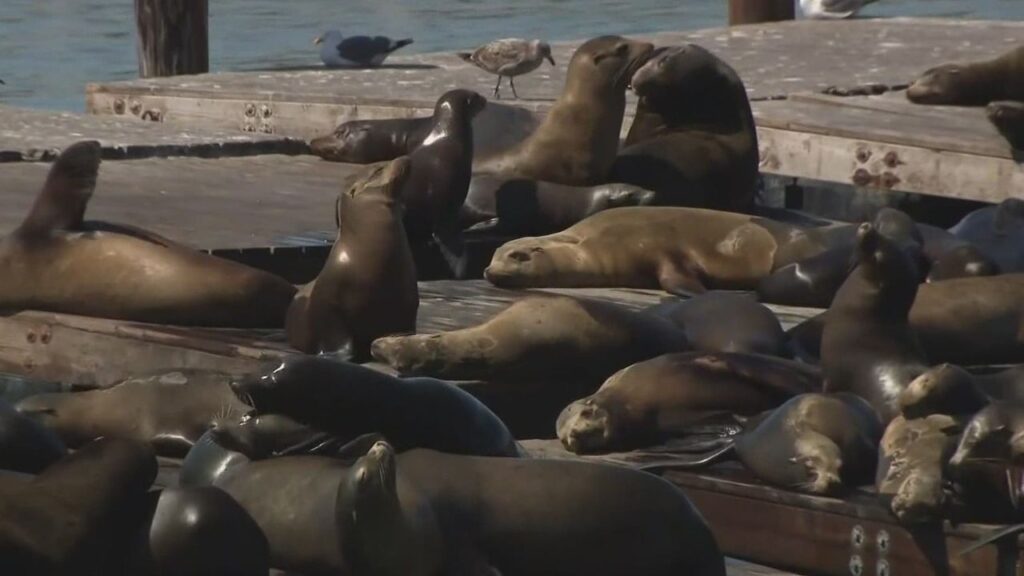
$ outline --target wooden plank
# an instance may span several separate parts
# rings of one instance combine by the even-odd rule
[[[101,117],[63,112],[54,112],[13,107],[0,104],[0,162],[52,160],[62,149],[79,140],[94,139],[101,142],[103,157],[109,159],[131,159],[155,157],[192,156],[208,158],[262,154],[300,154],[309,152],[306,143],[291,137],[249,134],[204,126],[190,126],[186,131],[179,127],[150,122],[129,121],[123,118]],[[147,110],[139,103],[139,114]]]
[[[209,71],[208,12],[208,0],[134,0],[139,70],[140,77],[148,77],[203,73]]]
[[[790,20],[795,19],[795,3],[790,0],[729,0],[728,18],[730,26]]]

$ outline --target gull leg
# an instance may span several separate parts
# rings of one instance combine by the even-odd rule
[[[502,76],[498,74],[498,78],[496,86],[495,86],[493,94],[496,99],[500,99],[499,91],[500,89],[500,85],[502,80]]]
[[[519,99],[515,89],[514,82],[514,77],[510,76],[510,85],[515,99]]]

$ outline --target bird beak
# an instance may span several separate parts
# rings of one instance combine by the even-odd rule
[[[546,54],[546,59],[549,61],[552,66],[554,66],[556,65],[554,60],[552,56],[549,53],[547,56]]]
[[[317,36],[313,41],[313,45],[318,45],[322,43],[323,41],[323,37],[321,36]]]

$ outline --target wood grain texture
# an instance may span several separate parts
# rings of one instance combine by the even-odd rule
[[[139,74],[142,78],[204,73],[209,70],[208,9],[208,0],[134,0],[137,37],[137,51],[139,63]]]

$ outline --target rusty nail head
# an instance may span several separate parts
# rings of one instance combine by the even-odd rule
[[[245,116],[250,117],[256,117],[256,105],[252,103],[247,103],[244,110]]]
[[[142,103],[137,100],[131,100],[129,106],[130,111],[135,115],[139,115],[142,110]]]
[[[857,160],[861,163],[864,163],[868,161],[872,155],[870,150],[862,147],[857,150],[856,155]]]
[[[885,188],[890,189],[896,186],[901,181],[898,176],[890,172],[885,172],[882,176],[881,181],[881,185]]]
[[[269,118],[272,114],[272,109],[268,105],[264,104],[260,106],[260,113],[261,117],[265,118]]]
[[[124,98],[118,98],[114,100],[113,107],[114,112],[119,115],[124,114],[126,108],[126,104]]]
[[[900,160],[898,155],[895,151],[891,151],[885,154],[884,161],[885,165],[891,168],[895,168],[900,164]]]
[[[31,331],[30,330],[27,334],[26,338],[29,343],[33,343],[35,342],[37,338],[35,333]]]
[[[859,555],[854,554],[850,557],[849,566],[850,574],[853,576],[861,576],[863,569],[863,563]]]
[[[854,546],[858,548],[862,546],[865,540],[865,534],[863,529],[860,525],[856,525],[852,530],[851,535],[851,542]]]
[[[879,559],[876,565],[876,576],[891,576],[890,568],[888,562],[884,559]]]
[[[861,186],[869,186],[875,179],[868,170],[859,167],[855,172],[852,178],[852,182],[856,185]]]
[[[876,537],[876,543],[879,551],[883,553],[887,551],[889,547],[890,543],[890,538],[888,532],[885,530],[880,530]]]
[[[50,342],[51,338],[51,334],[49,332],[45,332],[40,335],[40,340],[43,344],[47,344]]]

